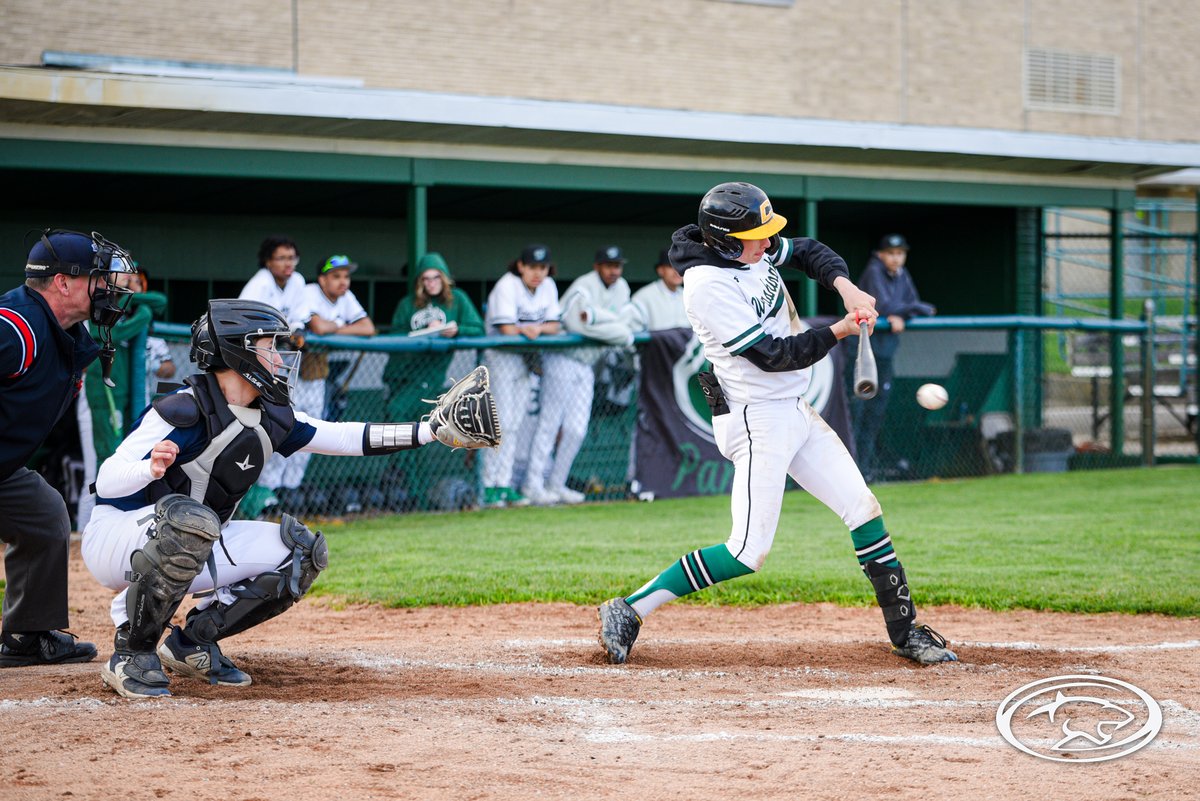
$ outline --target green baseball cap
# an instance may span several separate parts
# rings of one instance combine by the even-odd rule
[[[318,275],[323,275],[333,270],[342,269],[348,269],[352,274],[359,266],[346,255],[332,255],[320,267]]]

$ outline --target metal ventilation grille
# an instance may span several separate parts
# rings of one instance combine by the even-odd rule
[[[1066,52],[1046,49],[1028,49],[1026,53],[1024,97],[1026,109],[1109,114],[1119,114],[1120,95],[1119,74],[1119,59],[1115,56]]]

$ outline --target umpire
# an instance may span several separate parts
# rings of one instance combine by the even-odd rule
[[[128,252],[98,235],[48,228],[30,251],[25,269],[25,283],[0,296],[0,429],[5,433],[0,445],[0,538],[7,546],[5,553],[6,584],[0,632],[0,668],[88,661],[96,656],[96,647],[60,630],[68,625],[67,583],[70,525],[65,500],[39,475],[24,466],[69,408],[79,391],[86,367],[99,356],[104,357],[105,379],[111,362],[111,326],[120,319],[132,293],[117,284],[116,273],[132,271]],[[105,347],[93,340],[82,322],[91,318]]]

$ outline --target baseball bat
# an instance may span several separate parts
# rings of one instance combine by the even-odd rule
[[[861,399],[869,399],[874,397],[878,390],[878,374],[876,362],[868,333],[868,322],[864,321],[859,323],[860,329],[858,352],[854,372],[854,394]]]

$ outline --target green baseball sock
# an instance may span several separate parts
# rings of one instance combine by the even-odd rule
[[[626,599],[638,614],[643,618],[659,606],[677,598],[706,588],[718,582],[738,577],[754,571],[735,559],[723,543],[688,553]]]
[[[873,519],[851,531],[852,542],[861,568],[866,572],[866,567],[869,562],[875,562],[890,568],[898,567],[899,563],[892,545],[891,539],[884,526],[882,516]]]

